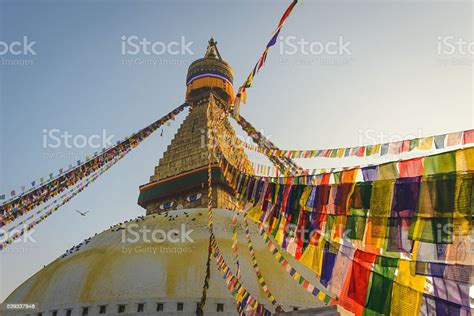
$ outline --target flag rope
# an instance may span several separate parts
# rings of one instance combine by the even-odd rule
[[[214,144],[217,138],[218,137],[214,137],[211,121],[212,115],[212,108],[214,101],[212,94],[211,95],[207,111],[207,135],[208,157],[208,225],[213,256],[216,262],[218,270],[222,273],[228,288],[235,300],[237,310],[240,315],[245,315],[246,308],[251,310],[253,315],[260,315],[269,316],[272,314],[250,294],[241,283],[238,277],[232,273],[229,267],[221,253],[217,244],[213,229],[214,224],[212,198],[212,171],[211,167],[215,149]]]
[[[259,72],[265,63],[268,53],[271,47],[275,45],[283,25],[295,6],[299,0],[293,0],[287,8],[280,19],[278,24],[272,35],[271,39],[267,44],[265,50],[248,76],[245,81],[240,87],[236,96],[233,101],[234,112],[234,116],[239,117],[240,105],[241,102],[246,103],[246,89],[250,88],[252,84],[254,78]]]
[[[16,225],[8,230],[8,234],[14,231],[19,227],[24,224],[34,216],[39,215],[36,220],[32,221],[21,230],[10,236],[8,238],[4,243],[0,243],[0,251],[3,250],[10,245],[16,240],[36,226],[58,210],[58,209],[66,204],[70,201],[77,195],[83,191],[89,184],[95,181],[98,177],[104,173],[109,169],[121,158],[116,157],[106,165],[96,172],[90,175],[86,178],[80,183],[79,183],[68,192],[57,198],[48,205],[27,218],[23,222]],[[3,237],[3,233],[1,236],[0,237]]]
[[[253,145],[237,139],[237,144],[249,150],[263,154],[269,157],[306,159],[317,158],[334,158],[357,157],[382,156],[389,155],[397,155],[417,150],[421,151],[438,150],[453,148],[474,143],[474,129],[413,139],[409,139],[393,142],[382,143],[370,145],[351,147],[346,147],[327,149],[321,149],[299,150],[270,148],[258,145]]]
[[[184,103],[163,117],[135,133],[131,136],[120,142],[116,145],[102,151],[102,153],[95,155],[82,163],[78,160],[78,166],[64,173],[61,172],[58,177],[27,192],[4,203],[0,207],[0,228],[32,210],[36,207],[46,202],[54,196],[62,192],[74,184],[80,181],[115,157],[123,158],[122,153],[127,153],[132,149],[136,148],[139,144],[165,123],[175,118],[175,116],[184,110],[188,105]]]
[[[250,233],[247,217],[245,216],[244,218],[245,232],[247,240],[247,246],[249,250],[255,273],[257,277],[258,282],[260,286],[266,295],[271,304],[275,306],[277,310],[283,311],[283,309],[279,303],[276,300],[274,296],[271,292],[265,279],[263,273],[260,268],[257,260],[251,238]]]

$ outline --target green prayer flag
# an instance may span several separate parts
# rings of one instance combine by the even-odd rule
[[[456,171],[456,160],[455,151],[444,153],[438,155],[430,156],[425,157],[423,162],[424,168],[423,175],[430,175],[442,173],[448,173]]]

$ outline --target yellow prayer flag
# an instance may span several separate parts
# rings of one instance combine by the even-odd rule
[[[374,145],[372,148],[372,154],[376,154],[380,153],[381,145],[382,144],[376,144],[378,145]]]
[[[322,301],[324,301],[325,297],[325,293],[321,291],[318,293],[318,298]]]
[[[247,97],[246,96],[246,89],[244,88],[241,93],[241,98],[243,103],[246,104]]]
[[[247,217],[251,220],[256,223],[260,223],[260,218],[263,212],[260,207],[256,206],[251,208],[250,209],[247,214]]]
[[[457,172],[464,171],[470,171],[474,170],[474,147],[470,147],[472,148],[468,148],[456,151],[456,170]]]
[[[278,231],[275,237],[275,239],[279,245],[282,245],[284,238],[284,228],[286,225],[286,218],[282,218],[280,223]]]
[[[429,150],[432,148],[433,144],[433,136],[429,137],[421,138],[419,141],[418,146],[417,148],[421,150]]]
[[[315,245],[311,244],[309,244],[303,253],[300,259],[299,260],[302,264],[311,269],[314,271],[317,271],[313,268],[314,266],[314,260],[317,249],[317,248]]]
[[[399,261],[398,273],[394,283],[393,282],[392,303],[391,310],[394,315],[396,314],[411,315],[415,316],[419,314],[419,311],[423,294],[425,290],[425,285],[426,277],[422,275],[418,275],[411,272],[411,266],[415,262],[403,259]],[[416,240],[415,243],[414,260],[416,260],[416,251],[418,242]]]
[[[297,281],[299,280],[300,276],[301,275],[297,272],[295,272],[294,276],[293,274],[293,279]]]

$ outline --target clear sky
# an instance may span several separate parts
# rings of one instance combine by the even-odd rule
[[[235,85],[240,85],[257,61],[289,1],[171,0],[147,1],[0,1],[0,54],[6,44],[26,39],[31,49],[27,55],[14,55],[18,47],[0,55],[0,194],[11,191],[58,170],[97,150],[89,146],[82,148],[66,148],[64,141],[59,148],[45,148],[43,130],[66,132],[74,136],[113,135],[114,142],[145,126],[183,102],[187,65],[202,56],[211,35],[217,40],[221,56],[235,68]],[[297,6],[285,25],[277,44],[269,54],[265,68],[254,80],[254,87],[248,90],[248,103],[242,107],[242,114],[281,147],[302,149],[353,146],[473,128],[473,92],[472,69],[474,57],[473,6],[471,1],[326,1],[306,0]],[[36,242],[19,243],[0,254],[0,301],[30,276],[74,245],[115,223],[145,213],[137,204],[138,186],[147,182],[149,177],[183,117],[164,130],[163,138],[157,132],[84,192],[37,227],[33,235]],[[179,42],[162,55],[146,55],[143,50],[137,55],[122,55],[122,36],[146,38],[159,50],[163,43]],[[78,216],[75,209],[91,211],[86,217]],[[315,161],[311,167],[327,165],[328,161]],[[176,47],[184,49],[177,55],[172,54]],[[466,42],[464,46],[454,46],[455,41]],[[126,64],[137,59],[145,64]],[[48,137],[46,146],[56,142]],[[373,138],[382,132],[387,136]],[[294,45],[298,42],[312,44]]]

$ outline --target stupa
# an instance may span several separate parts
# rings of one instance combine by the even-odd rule
[[[208,123],[207,108],[212,105],[218,111],[224,111],[233,95],[233,70],[221,57],[215,41],[211,39],[204,57],[190,64],[186,82],[186,100],[190,106],[190,111],[147,183],[141,186],[138,204],[146,209],[146,215],[123,223],[116,224],[66,253],[47,265],[14,290],[3,303],[2,315],[76,316],[81,315],[196,315],[197,305],[202,296],[208,253],[209,232],[207,226],[207,166],[208,162],[207,133]],[[256,226],[250,225],[254,251],[269,288],[285,311],[319,307],[323,305],[297,283],[277,262],[258,234]],[[232,218],[234,213],[227,208],[232,193],[214,159],[212,172],[213,184],[214,229],[217,242],[226,261],[232,264]],[[204,315],[238,315],[234,301],[215,262],[211,260],[211,270]],[[242,283],[248,291],[271,311],[276,311],[258,284],[242,224],[243,216],[239,215],[237,225],[240,269]],[[229,157],[252,173],[247,158],[242,148],[234,147],[229,149]],[[314,284],[319,284],[313,273],[288,255],[287,260],[307,279]],[[5,309],[6,304],[29,304],[35,304],[35,308],[30,310],[16,309]],[[222,133],[234,133],[226,117],[220,127]]]

